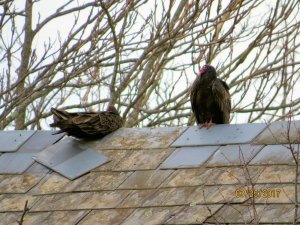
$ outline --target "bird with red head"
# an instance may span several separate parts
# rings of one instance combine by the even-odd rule
[[[231,103],[228,85],[223,81],[217,78],[217,73],[214,67],[210,65],[205,65],[200,68],[199,76],[197,76],[193,84],[191,89],[190,98],[192,109],[197,122],[201,128],[206,127],[208,128],[212,126],[212,124],[224,124],[229,123],[231,107]]]

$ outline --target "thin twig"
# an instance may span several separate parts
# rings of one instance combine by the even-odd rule
[[[19,221],[16,222],[20,225],[22,225],[23,224],[24,218],[26,214],[29,210],[28,206],[27,208],[28,202],[28,200],[26,200],[24,207],[23,212]]]

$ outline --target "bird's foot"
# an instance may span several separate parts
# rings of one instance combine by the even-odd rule
[[[216,124],[211,121],[213,120],[208,121],[210,122],[206,122],[202,124],[199,124],[199,127],[200,129],[205,128],[209,129],[210,128]]]
[[[212,122],[212,119],[209,119],[211,120],[207,123],[206,128],[208,129],[215,125],[216,124]]]
[[[202,124],[199,124],[199,128],[202,129],[203,127],[207,127],[207,122],[206,122]]]

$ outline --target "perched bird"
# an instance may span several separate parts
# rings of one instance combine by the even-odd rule
[[[191,88],[190,99],[193,113],[194,113],[197,123],[201,128],[204,127],[210,128],[214,124],[225,124],[229,123],[231,107],[231,103],[228,85],[223,81],[217,78],[217,74],[215,68],[210,65],[204,65],[200,70],[199,74],[195,80]]]
[[[69,135],[77,138],[84,139],[96,139],[101,138],[123,126],[123,120],[116,109],[113,105],[108,105],[107,111],[97,112],[82,112],[70,113],[63,110],[59,110],[54,108],[51,109],[52,114],[53,112],[54,122],[49,126],[54,127],[59,127],[60,131],[55,134],[65,132]]]

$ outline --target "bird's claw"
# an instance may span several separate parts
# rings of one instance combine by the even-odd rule
[[[199,125],[199,128],[202,129],[204,127],[208,129],[215,125],[216,124],[212,122],[212,118],[209,122],[205,122],[205,123]]]
[[[202,124],[199,124],[199,128],[202,129],[203,127],[207,127],[207,122],[206,122]]]

